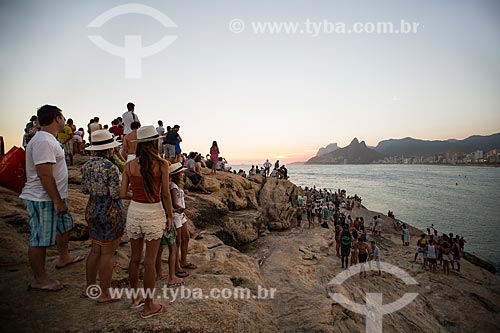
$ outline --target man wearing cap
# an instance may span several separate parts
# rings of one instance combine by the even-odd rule
[[[55,268],[63,268],[69,265],[83,260],[85,256],[70,256],[68,250],[69,232],[73,229],[74,223],[66,202],[68,195],[68,173],[64,152],[56,138],[58,133],[64,129],[65,119],[60,109],[55,106],[45,105],[38,110],[38,119],[41,129],[28,144],[26,151],[26,171],[27,181],[20,196],[27,211],[30,230],[28,257],[35,278],[29,285],[30,289],[53,291],[61,290],[64,286],[57,280],[49,277],[45,269],[46,248],[56,243],[59,251],[59,258]]]

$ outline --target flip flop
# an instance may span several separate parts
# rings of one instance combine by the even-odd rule
[[[146,315],[145,316],[142,312],[141,314],[141,318],[144,319],[150,318],[154,316],[158,315],[164,312],[165,312],[165,307],[164,305],[160,303],[160,307],[156,312]]]
[[[57,269],[61,269],[66,267],[72,264],[77,263],[84,260],[85,258],[85,256],[75,256],[72,261],[69,262],[64,265],[56,265],[55,268]]]
[[[138,304],[134,305],[130,305],[129,308],[130,309],[137,309],[143,307],[145,303],[145,300],[143,299],[141,299]]]
[[[181,282],[174,283],[170,284],[167,284],[167,288],[172,288],[184,285],[185,282],[183,281]]]
[[[197,269],[197,266],[191,263],[186,264],[188,265],[181,265],[182,268],[193,269]]]
[[[53,284],[45,285],[39,288],[32,287],[30,283],[28,286],[28,290],[31,291],[39,291],[56,292],[61,290],[65,287],[64,286],[63,284]]]
[[[190,276],[190,274],[185,271],[180,271],[182,272],[176,272],[175,275],[180,278],[185,278]]]

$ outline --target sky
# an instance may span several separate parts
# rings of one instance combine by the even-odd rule
[[[410,137],[422,139],[462,139],[475,134],[486,135],[500,132],[500,2],[451,0],[437,1],[199,1],[74,1],[66,0],[0,1],[0,132],[8,147],[21,145],[24,126],[39,107],[45,104],[57,105],[79,127],[86,127],[91,118],[99,116],[102,124],[108,124],[125,111],[127,102],[133,101],[142,125],[156,125],[159,118],[167,125],[179,124],[183,151],[208,152],[213,140],[217,140],[221,154],[232,164],[253,163],[279,159],[283,163],[306,160],[315,155],[319,148],[334,142],[346,147],[355,136],[373,147],[383,139]],[[122,56],[112,54],[95,44],[88,36],[99,36],[117,47],[123,47],[127,36],[140,36],[144,48],[166,38],[174,38],[170,45],[147,57],[138,58],[140,73],[134,77],[131,63],[124,62],[137,53],[132,43]],[[369,26],[388,21],[398,28],[401,21],[419,24],[413,33],[343,33],[360,21],[368,31]],[[89,24],[110,9],[124,5],[129,10],[96,25]],[[261,24],[296,24],[296,31],[256,31]],[[148,7],[147,13],[161,13],[151,16],[136,9]],[[339,30],[328,31],[334,23]]]

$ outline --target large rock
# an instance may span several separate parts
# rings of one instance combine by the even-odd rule
[[[289,181],[268,177],[259,195],[259,201],[263,211],[265,219],[270,230],[282,230],[290,228],[293,219],[295,215],[294,205],[296,202],[297,197],[301,190],[295,185]]]

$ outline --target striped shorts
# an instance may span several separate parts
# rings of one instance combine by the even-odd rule
[[[63,234],[73,229],[74,225],[73,219],[69,211],[63,215],[57,215],[52,201],[44,201],[40,202],[27,200],[23,199],[22,201],[26,209],[29,216],[28,220],[30,231],[29,245],[32,247],[46,247],[54,245],[56,241],[56,234]],[[66,199],[62,201],[67,205]]]

